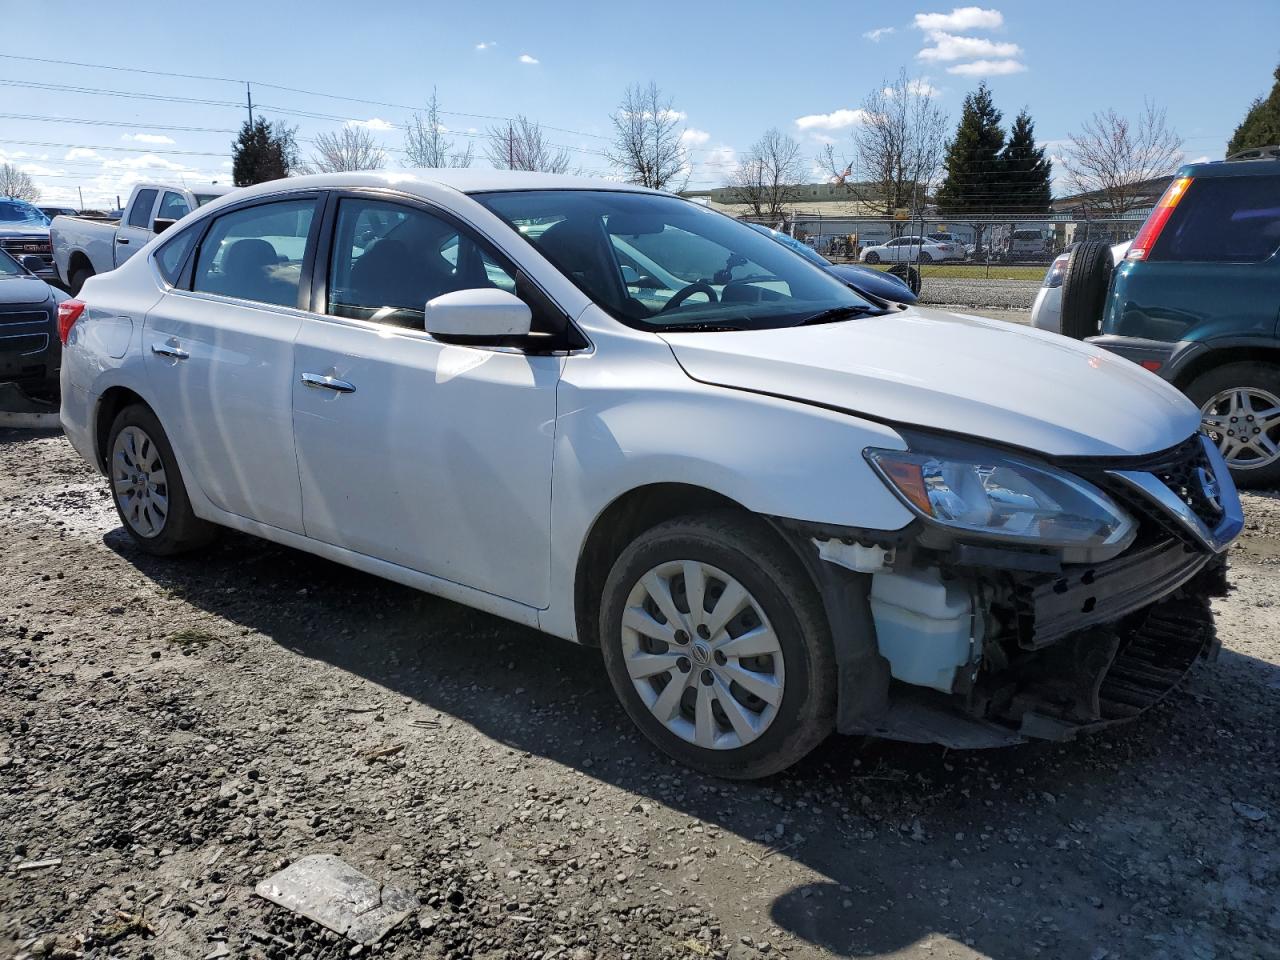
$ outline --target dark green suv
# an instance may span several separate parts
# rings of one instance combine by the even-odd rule
[[[1205,430],[1218,444],[1238,484],[1252,486],[1280,486],[1280,159],[1190,164],[1181,168],[1115,270],[1107,290],[1100,335],[1089,341],[1128,358],[1179,386],[1202,409]]]

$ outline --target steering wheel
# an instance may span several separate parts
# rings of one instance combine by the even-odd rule
[[[691,296],[696,293],[703,293],[707,295],[710,303],[718,303],[719,299],[713,287],[704,280],[699,280],[689,284],[680,290],[659,310],[660,314],[676,309],[680,306]]]

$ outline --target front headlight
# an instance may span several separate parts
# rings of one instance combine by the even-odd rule
[[[929,521],[957,531],[1028,546],[1059,548],[1066,563],[1107,560],[1127,547],[1136,533],[1135,522],[1113,501],[1094,485],[1057,469],[959,441],[926,439],[912,443],[913,450],[898,451],[869,448],[863,453],[881,477],[913,511]]]

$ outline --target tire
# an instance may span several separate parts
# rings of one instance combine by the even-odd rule
[[[95,275],[94,271],[91,267],[83,266],[72,271],[69,280],[69,287],[68,292],[74,297],[78,296],[86,281]]]
[[[217,527],[194,514],[170,442],[154,413],[143,404],[133,404],[120,411],[110,428],[106,450],[106,463],[113,501],[125,530],[140,550],[153,555],[169,556],[197,549],[213,541]],[[133,488],[123,488],[130,478],[134,478]]]
[[[1099,334],[1114,265],[1110,248],[1107,244],[1097,241],[1084,241],[1071,251],[1064,274],[1061,293],[1061,333],[1076,340]]]
[[[908,265],[903,264],[899,264],[890,268],[887,272],[892,275],[897,277],[905,282],[908,286],[912,293],[918,296],[921,288],[921,277],[918,270]]]
[[[753,779],[777,773],[803,758],[833,731],[836,703],[836,671],[828,622],[817,590],[790,549],[761,520],[728,512],[668,521],[640,535],[618,557],[603,588],[600,623],[603,660],[612,684],[628,715],[646,737],[669,756],[703,773],[730,779]],[[692,633],[670,644],[641,634],[634,627],[636,611],[659,610],[645,584],[653,576],[667,585],[677,614],[692,628],[717,617],[716,602],[728,592],[728,581],[735,581],[748,594],[745,608],[714,634]],[[722,656],[730,639],[740,639],[748,632],[773,644],[777,654],[750,656],[745,652],[727,659]],[[692,565],[706,573],[703,617],[693,616],[682,571]],[[629,667],[654,654],[666,665],[646,678],[633,681]],[[682,684],[666,723],[657,717],[670,683]],[[734,676],[778,701],[771,704],[746,692]],[[650,614],[646,624],[661,632],[660,614]],[[697,744],[698,737],[716,746]]]
[[[927,251],[922,251],[917,259],[920,264],[928,264],[933,262],[933,258]]]
[[[1280,366],[1255,362],[1239,362],[1226,364],[1203,373],[1188,385],[1185,392],[1205,416],[1204,428],[1219,445],[1230,467],[1233,480],[1239,487],[1260,488],[1280,487],[1280,413],[1251,421],[1247,419],[1266,410],[1280,408]],[[1246,431],[1247,448],[1233,450],[1233,440],[1223,432],[1232,430]],[[1251,410],[1232,410],[1232,397],[1242,393],[1249,397]],[[1268,438],[1277,449],[1274,453],[1258,445],[1259,436]]]
[[[875,252],[868,252],[864,257],[864,262],[870,264],[878,264],[881,262],[881,258],[879,254]]]

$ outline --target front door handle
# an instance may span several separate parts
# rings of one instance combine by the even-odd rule
[[[303,373],[300,378],[302,383],[311,388],[328,390],[339,393],[354,393],[356,389],[354,385],[347,381],[330,376],[311,373]]]
[[[179,361],[189,359],[190,353],[178,347],[175,341],[171,341],[166,343],[153,343],[150,348],[154,354],[168,358],[172,360]]]

